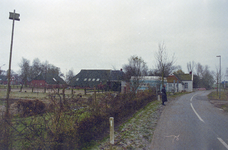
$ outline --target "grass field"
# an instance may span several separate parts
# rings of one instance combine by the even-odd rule
[[[44,93],[44,89],[34,88],[32,93],[32,88],[23,88],[22,92],[18,92],[21,90],[13,87],[10,93],[10,98],[17,99],[47,99],[51,93],[57,93],[58,91],[58,89],[50,89],[46,90],[46,93]],[[0,89],[0,99],[2,99],[6,98],[7,93],[7,89],[1,88]],[[84,95],[84,90],[82,89],[74,89],[73,91],[74,95],[78,95],[79,94]],[[65,89],[65,95],[67,96],[71,96],[72,94],[72,90],[70,89]],[[59,89],[59,93],[61,94],[63,90],[61,89]]]
[[[217,94],[217,91],[214,91],[209,94],[208,97],[209,98],[211,103],[215,105],[213,106],[215,106],[222,109],[227,112],[228,112],[228,91],[226,90],[227,91],[222,90],[221,92],[221,96],[219,100],[219,91]]]
[[[215,91],[211,92],[208,96],[209,98],[215,100],[219,100],[219,91],[217,94],[217,91]],[[221,93],[220,101],[221,100],[228,100],[228,91],[226,90],[227,91],[222,90]]]

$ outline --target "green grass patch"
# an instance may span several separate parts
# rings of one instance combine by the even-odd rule
[[[217,91],[212,91],[214,92],[211,92],[208,96],[209,99],[214,100],[219,100],[219,90],[217,94]],[[228,91],[221,91],[221,95],[220,100],[228,100]]]
[[[22,98],[29,99],[41,99],[48,98],[48,94],[46,93],[39,93],[23,92],[10,92],[10,98],[18,99]],[[0,91],[0,98],[6,98],[7,92],[8,91]]]

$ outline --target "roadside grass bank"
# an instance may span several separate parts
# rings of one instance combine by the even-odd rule
[[[122,124],[116,127],[115,128],[115,145],[111,148],[114,149],[118,150],[127,149],[141,149],[147,147],[150,143],[151,142],[154,130],[157,124],[158,119],[160,115],[162,106],[160,101],[152,101],[146,106],[138,111],[130,118]],[[109,135],[103,139],[99,141],[97,141],[96,145],[89,148],[88,149],[102,150],[106,150],[110,148],[109,139]]]
[[[165,107],[161,105],[161,101],[156,100],[151,102],[143,108],[136,112],[133,116],[128,119],[123,123],[122,124],[115,127],[115,143],[112,147],[113,150],[132,149],[139,149],[144,150],[149,149],[149,146],[152,141],[153,135],[159,119],[162,112]],[[109,139],[109,135],[108,135],[102,139],[98,141],[94,141],[94,146],[91,146],[84,149],[99,150],[106,150],[110,149]],[[173,95],[168,96],[168,103],[171,101],[178,99],[179,97],[183,95],[188,94],[187,92],[183,93],[176,93]]]
[[[214,106],[224,110],[226,112],[228,112],[228,92],[227,90],[225,91],[221,91],[221,95],[219,100],[219,91],[217,95],[217,91],[212,91],[208,96],[208,98],[210,101]]]

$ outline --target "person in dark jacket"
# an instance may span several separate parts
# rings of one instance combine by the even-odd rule
[[[167,97],[166,92],[165,85],[163,85],[162,92],[162,105],[165,105],[164,102],[167,102]]]

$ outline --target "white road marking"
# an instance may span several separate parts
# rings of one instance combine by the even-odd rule
[[[217,138],[226,148],[227,150],[228,148],[228,146],[221,138],[217,137]]]
[[[205,123],[204,121],[199,115],[194,108],[192,104],[193,103],[190,103],[191,106],[195,114],[196,114],[200,121],[204,122]],[[217,138],[226,148],[227,150],[228,148],[228,146],[221,138],[217,137]],[[192,100],[193,98],[196,94],[192,96],[190,100],[191,102]],[[224,109],[219,109],[222,110]]]
[[[173,137],[172,144],[176,138],[176,141],[179,141],[179,138],[180,134],[177,136],[173,135],[167,136],[164,137]]]
[[[190,104],[191,106],[195,114],[196,114],[200,121],[201,121],[205,123],[204,121],[199,115],[194,108],[191,102]]]
[[[193,97],[198,94],[199,93],[195,94],[191,97],[190,101],[192,101]]]

